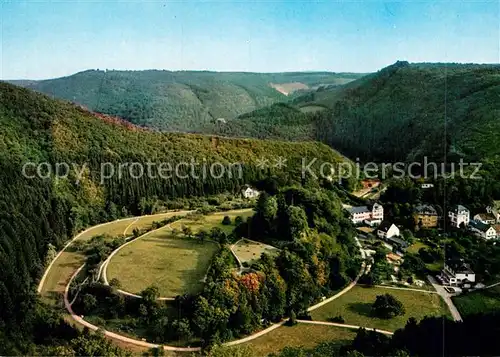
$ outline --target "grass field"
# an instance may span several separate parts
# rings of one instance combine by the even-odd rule
[[[311,312],[313,319],[325,321],[340,314],[344,319],[346,324],[356,325],[393,331],[404,326],[409,318],[413,317],[419,320],[426,316],[440,316],[444,314],[450,316],[445,304],[440,297],[436,294],[412,291],[379,288],[375,287],[364,287],[356,286],[348,292],[337,299]],[[371,306],[375,300],[377,295],[385,294],[388,293],[394,296],[403,303],[406,312],[403,316],[399,316],[391,319],[382,319],[371,316]]]
[[[108,281],[116,277],[121,282],[122,290],[137,294],[149,286],[155,285],[159,288],[161,297],[173,297],[180,294],[189,293],[199,293],[203,286],[203,279],[208,269],[212,257],[218,248],[218,244],[208,241],[201,243],[196,239],[178,238],[172,238],[171,228],[167,226],[133,242],[122,249],[109,261],[107,272]]]
[[[485,313],[497,311],[500,311],[500,286],[495,286],[495,287],[488,289],[476,291],[460,295],[459,296],[451,298],[462,316],[465,316],[477,313]]]
[[[240,241],[234,245],[233,250],[234,254],[236,254],[242,263],[246,262],[250,264],[255,261],[261,258],[262,253],[267,253],[273,255],[279,253],[279,249],[274,247],[257,242],[251,241],[245,239]]]
[[[62,295],[66,285],[72,275],[85,261],[84,255],[79,252],[73,251],[70,245],[57,259],[52,266],[48,273],[41,291],[41,295],[44,301],[53,305],[60,304],[62,308]],[[112,237],[122,236],[126,228],[138,218],[132,218],[124,220],[111,222],[88,230],[83,234],[78,237],[78,241],[84,241],[89,240],[93,237],[99,235],[106,234]],[[152,216],[146,216],[138,219],[137,225],[141,226],[143,222],[150,225],[149,221],[153,218],[156,220],[164,219],[180,213],[178,212],[169,212],[164,214]]]
[[[356,336],[356,331],[348,329],[331,326],[304,324],[300,323],[294,326],[282,326],[244,345],[250,345],[256,356],[266,356],[271,353],[277,353],[287,346],[294,347],[300,347],[311,348],[323,342],[336,341],[341,345],[349,343]]]
[[[423,248],[427,248],[428,246],[422,242],[420,241],[415,241],[411,246],[407,248],[407,252],[414,254],[418,254],[419,250]]]
[[[253,215],[254,212],[252,208],[246,209],[232,210],[230,211],[213,213],[208,215],[203,216],[187,217],[171,224],[172,229],[176,229],[181,231],[184,226],[190,227],[194,234],[195,233],[201,230],[205,230],[209,232],[213,227],[219,227],[223,231],[228,234],[232,232],[235,228],[234,221],[237,216],[241,216],[245,220],[249,217]],[[230,216],[232,224],[230,225],[223,225],[222,221],[225,216]]]

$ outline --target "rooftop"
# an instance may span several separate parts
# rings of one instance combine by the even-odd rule
[[[453,271],[456,273],[469,274],[474,274],[473,270],[471,269],[469,264],[465,263],[466,262],[462,259],[456,259],[454,260],[450,260],[446,261],[446,265]]]
[[[450,211],[456,213],[464,211],[469,211],[465,206],[461,205],[455,205],[455,207],[454,205]]]
[[[429,205],[417,205],[414,210],[415,213],[427,215],[437,216],[437,212],[435,208],[433,206]]]
[[[468,225],[474,228],[483,232],[487,232],[491,227],[491,225],[483,223],[483,222],[476,220],[471,220]]]
[[[362,213],[371,212],[368,208],[367,206],[359,206],[355,207],[351,207],[349,210],[350,213]]]

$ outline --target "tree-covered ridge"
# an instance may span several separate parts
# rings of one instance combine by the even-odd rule
[[[229,123],[225,132],[243,136],[274,137],[281,135],[290,140],[309,138],[326,143],[352,157],[359,157],[364,160],[393,161],[420,160],[425,154],[433,159],[442,161],[446,149],[449,162],[463,157],[467,160],[493,159],[500,153],[496,139],[500,130],[500,125],[497,119],[500,111],[500,65],[408,63],[398,62],[390,66],[342,86],[324,87],[291,100],[289,105],[281,106],[278,111],[276,105],[240,116],[237,123]],[[313,113],[304,113],[306,107],[327,108]]]
[[[167,131],[197,131],[220,118],[231,119],[239,115],[277,102],[286,100],[286,96],[273,88],[270,84],[299,82],[312,89],[325,84],[341,84],[359,78],[360,74],[319,72],[264,73],[219,72],[197,71],[162,71],[158,70],[136,71],[114,71],[88,70],[68,77],[39,81],[13,81],[17,84],[83,105],[94,111],[120,116],[133,123]]]
[[[34,286],[45,268],[47,252],[61,247],[67,239],[83,228],[98,223],[133,214],[151,213],[151,207],[171,204],[181,197],[203,196],[223,192],[237,193],[244,184],[255,182],[268,175],[274,175],[285,183],[291,184],[303,182],[300,174],[302,157],[317,157],[319,161],[337,162],[345,159],[325,145],[316,143],[296,143],[222,138],[184,134],[163,134],[134,127],[113,118],[105,118],[65,102],[54,100],[44,95],[5,83],[0,83],[0,261],[2,267],[0,274],[0,343],[2,354],[30,354],[33,331],[40,322],[36,315]],[[126,170],[121,178],[117,175],[100,183],[101,163],[108,162],[114,165],[137,162],[145,164],[167,162],[173,165],[182,161],[190,162],[192,158],[201,162],[241,163],[243,168],[241,178],[236,168],[233,177],[214,178],[209,175],[204,179],[174,177],[167,179],[132,177]],[[27,179],[22,173],[23,164],[30,161],[36,163],[46,162],[53,170],[56,163],[65,163],[83,170],[80,177],[73,170],[67,179],[33,177]],[[273,168],[260,169],[255,165],[262,156],[271,160],[280,156],[287,159],[287,166],[280,171]],[[26,172],[34,176],[34,166]]]

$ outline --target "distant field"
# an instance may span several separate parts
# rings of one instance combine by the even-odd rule
[[[340,314],[344,319],[346,324],[356,325],[393,331],[404,326],[409,318],[413,317],[419,320],[426,316],[434,316],[449,315],[446,305],[438,295],[434,294],[412,291],[379,288],[373,287],[365,287],[355,286],[354,288],[334,301],[311,312],[313,319],[325,321]],[[403,303],[406,312],[403,316],[399,316],[391,319],[382,319],[371,316],[371,306],[375,300],[377,295],[385,294],[388,293],[394,296]]]
[[[292,326],[282,326],[254,340],[248,342],[256,356],[266,356],[271,353],[277,353],[287,346],[294,347],[301,347],[310,348],[314,347],[320,343],[332,341],[338,342],[339,346],[350,343],[356,335],[356,331],[348,329],[331,326],[304,324],[299,324]]]
[[[462,316],[465,316],[478,313],[485,313],[497,311],[500,311],[500,287],[498,285],[492,288],[468,293],[452,298],[454,303]]]
[[[190,227],[193,233],[203,230],[209,231],[214,227],[219,227],[223,231],[228,234],[232,232],[235,228],[234,221],[237,216],[241,216],[245,220],[249,217],[253,215],[254,212],[252,208],[247,209],[233,210],[225,212],[219,212],[211,214],[204,216],[199,216],[195,218],[188,217],[175,222],[170,225],[172,229],[176,229],[181,231],[184,226]],[[231,225],[223,225],[222,222],[224,216],[229,216],[231,219]]]
[[[305,105],[307,106],[302,106],[300,109],[301,112],[306,113],[316,112],[326,110],[327,108],[322,106],[316,105]]]
[[[108,281],[114,278],[118,279],[121,283],[123,290],[137,294],[151,285],[155,285],[159,288],[161,297],[173,297],[180,294],[189,293],[193,294],[200,292],[204,284],[203,279],[208,269],[212,257],[218,248],[218,244],[208,241],[201,243],[196,239],[178,238],[172,238],[171,228],[167,226],[148,235],[143,238],[139,238],[119,251],[109,262],[107,270]]]
[[[273,255],[279,253],[279,249],[274,247],[257,242],[251,241],[245,239],[238,242],[238,243],[233,246],[233,251],[238,257],[242,263],[248,262],[250,264],[255,261],[261,258],[262,253],[267,253]]]

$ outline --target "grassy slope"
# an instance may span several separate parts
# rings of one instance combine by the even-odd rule
[[[302,324],[298,324],[292,327],[286,326],[282,326],[275,330],[248,343],[254,352],[256,356],[266,356],[271,353],[277,353],[285,347],[298,347],[313,348],[318,344],[324,342],[329,342],[334,341],[339,343],[339,345],[347,344],[355,337],[356,332],[348,329],[329,326]]]
[[[464,316],[475,314],[492,312],[500,310],[500,287],[498,285],[490,289],[482,290],[464,294],[453,298],[453,302],[454,302],[463,317]]]
[[[311,314],[314,320],[320,320],[325,321],[330,318],[340,315],[344,318],[346,324],[356,325],[393,331],[404,326],[410,317],[414,317],[418,320],[426,316],[439,316],[449,314],[445,304],[437,294],[424,293],[412,291],[378,288],[363,287],[357,286],[347,293],[334,301],[315,310]],[[371,306],[375,300],[377,295],[388,293],[394,296],[403,303],[406,311],[404,315],[389,319],[382,319],[371,316]]]
[[[49,271],[41,292],[41,295],[46,302],[53,304],[62,304],[62,295],[69,279],[73,274],[85,261],[85,257],[81,252],[75,251],[70,246],[58,257]],[[106,234],[111,238],[122,236],[125,229],[137,219],[133,217],[132,218],[120,221],[111,222],[99,227],[91,228],[83,234],[79,236],[78,241],[84,241],[89,240],[94,236]],[[150,227],[152,223],[151,217],[145,217],[137,220],[135,227],[142,229]],[[181,213],[177,212],[172,212],[154,216],[154,220],[159,221]]]
[[[173,238],[170,231],[170,227],[166,227],[143,238],[138,239],[122,249],[110,260],[107,273],[108,279],[116,278],[120,280],[123,290],[137,294],[149,286],[154,285],[158,286],[161,297],[172,297],[186,293],[195,294],[201,291],[203,284],[203,280],[213,255],[217,250],[217,244],[209,241],[202,243],[194,239]]]
[[[148,126],[162,130],[171,130],[190,131],[197,130],[220,117],[233,118],[240,114],[286,99],[286,96],[271,87],[269,83],[286,83],[299,82],[312,87],[322,84],[338,84],[358,78],[357,74],[339,74],[323,72],[317,73],[276,73],[272,74],[254,73],[238,73],[183,71],[177,72],[149,70],[145,71],[99,71],[89,70],[68,77],[39,81],[20,81],[15,83],[61,98],[79,103],[99,112],[121,116],[134,123]]]

